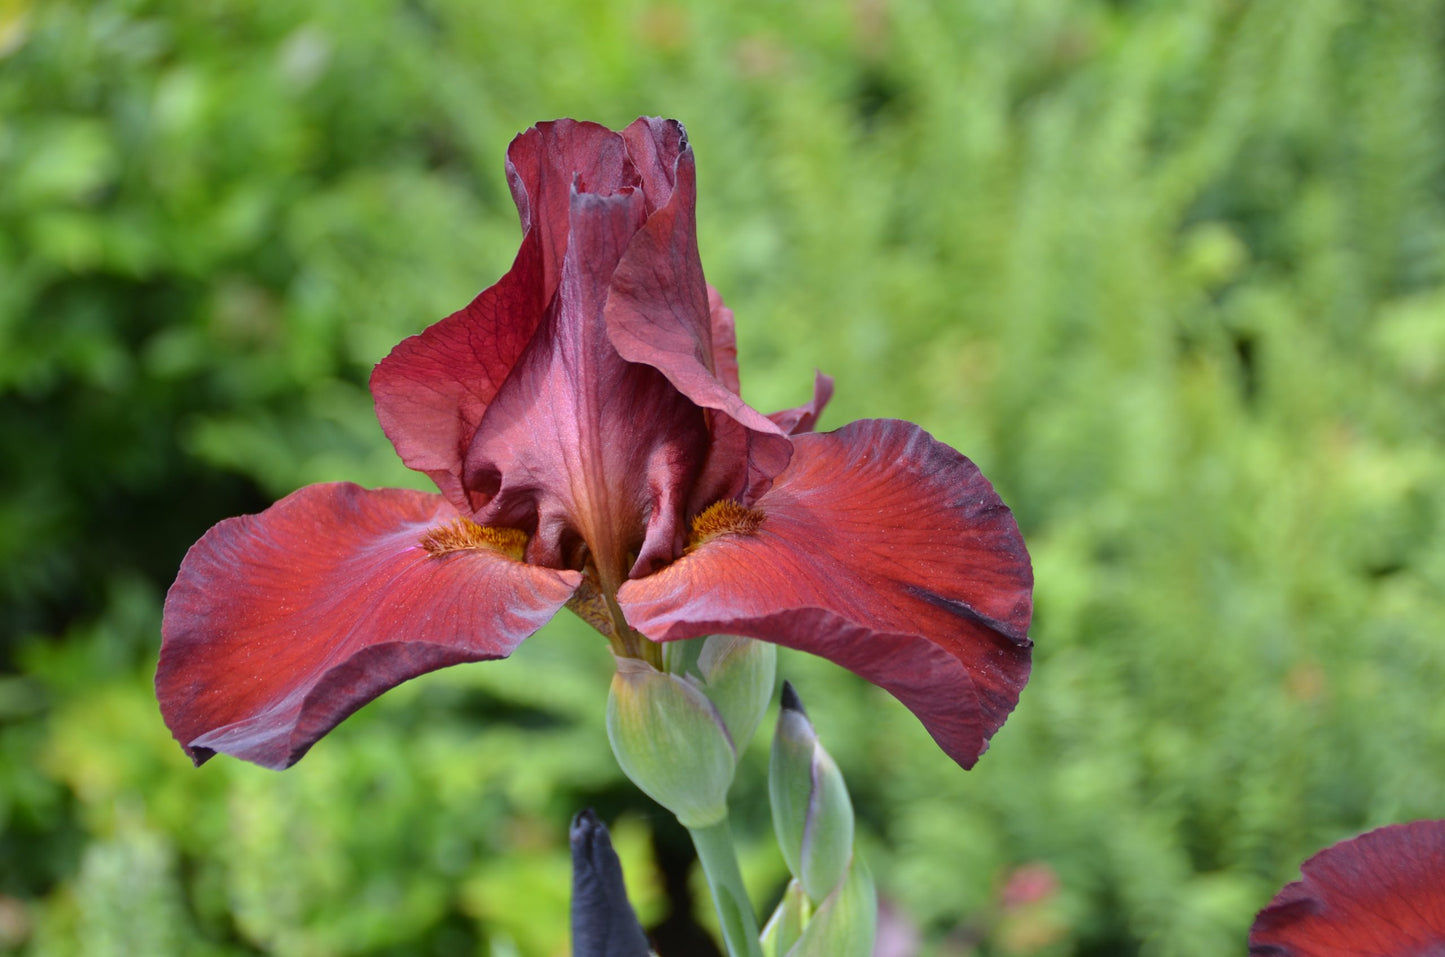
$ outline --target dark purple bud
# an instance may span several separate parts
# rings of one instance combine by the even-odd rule
[[[628,900],[619,858],[612,847],[607,829],[590,808],[575,816],[570,829],[570,842],[573,861],[573,891],[571,904],[572,957],[650,957],[649,944]]]

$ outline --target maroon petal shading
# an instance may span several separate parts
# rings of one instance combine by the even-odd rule
[[[825,656],[889,691],[917,715],[945,752],[966,768],[972,766],[1014,706],[1029,675],[1032,568],[1013,516],[971,461],[908,422],[875,420],[856,422],[834,432],[796,436],[791,464],[754,504],[762,523],[709,537],[667,569],[624,585],[618,597],[628,621],[651,639],[665,641],[721,632],[749,636]]]
[[[485,547],[434,555],[420,545],[425,533],[456,519],[458,513],[440,496],[401,490],[366,490],[348,483],[306,486],[259,514],[225,520],[213,528],[190,550],[166,599],[156,690],[168,727],[198,765],[219,751],[276,769],[289,766],[338,723],[380,693],[412,677],[451,664],[505,657],[565,603],[581,580],[576,573],[531,567]]]
[[[536,332],[551,294],[544,289],[542,248],[535,232],[526,237],[510,271],[496,284],[483,291],[468,306],[397,345],[373,370],[370,386],[381,427],[407,467],[426,473],[455,507],[470,513],[486,503],[473,499],[463,487],[464,460],[484,413]]]
[[[1445,820],[1425,820],[1379,828],[1321,851],[1302,864],[1302,880],[1287,885],[1257,917],[1249,935],[1250,957],[1445,957]]]
[[[717,290],[709,284],[707,290],[710,320],[713,361],[717,378],[733,393],[740,395],[741,391],[735,321],[733,310],[726,306]]]
[[[721,410],[708,409],[708,419],[713,438],[703,470],[690,497],[688,511],[694,514],[719,499],[732,499],[750,503],[767,488],[785,460],[773,454],[772,437],[758,435]],[[741,395],[734,316],[713,287],[707,286],[710,319],[712,352],[718,380],[734,395]],[[785,434],[810,431],[832,394],[832,379],[819,373],[815,377],[814,398],[799,408],[772,413],[766,417]],[[753,452],[752,447],[759,441],[765,443],[762,453]]]
[[[564,119],[539,123],[516,137],[509,146],[506,168],[509,183],[525,232],[538,232],[543,255],[544,287],[549,297],[559,284],[569,240],[568,229],[572,191],[610,195],[619,189],[644,186],[628,154],[625,137],[599,124]]]
[[[464,308],[398,345],[375,369],[370,382],[378,419],[407,467],[427,473],[455,506],[464,511],[478,510],[487,503],[463,486],[463,463],[483,415],[535,334],[560,281],[567,246],[570,197],[574,185],[584,190],[600,185],[607,192],[637,185],[637,175],[629,163],[622,137],[598,124],[563,120],[539,124],[515,138],[508,150],[507,174],[525,232],[522,245],[509,272]]]
[[[680,123],[642,118],[623,131],[632,155],[643,155],[653,170],[666,170],[671,189],[665,204],[649,212],[646,223],[633,237],[614,274],[605,312],[608,334],[621,357],[656,368],[683,394],[700,406],[723,413],[750,432],[742,443],[748,469],[750,495],[762,492],[768,481],[785,467],[792,448],[781,428],[742,401],[736,388],[736,355],[724,355],[721,366],[714,352],[716,320],[726,322],[731,319],[718,314],[710,300],[696,244],[696,165]]]
[[[676,556],[683,546],[685,497],[701,467],[709,437],[702,411],[674,388],[656,368],[623,360],[608,337],[602,314],[614,268],[646,215],[644,193],[625,189],[609,196],[573,192],[569,227],[570,239],[558,292],[536,339],[488,410],[467,457],[466,485],[490,494],[491,502],[480,519],[535,531],[528,560],[553,567],[583,567],[582,544],[606,591],[614,590],[636,565],[640,574]]]
[[[820,372],[815,372],[814,393],[812,400],[801,406],[769,414],[768,418],[790,435],[812,431],[827,404],[832,397],[834,384],[832,378]]]
[[[703,470],[690,497],[688,511],[694,514],[719,499],[732,499],[750,503],[768,487],[779,469],[779,459],[750,453],[750,448],[758,436],[723,411],[708,409],[709,423],[713,438]],[[731,393],[741,396],[734,315],[713,287],[707,286],[710,317],[712,351],[717,377]],[[789,434],[811,431],[832,394],[833,380],[818,372],[815,376],[813,400],[803,406],[770,414],[766,417],[783,432]],[[763,442],[772,442],[771,438],[762,437]]]

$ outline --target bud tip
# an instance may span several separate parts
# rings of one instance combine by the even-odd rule
[[[784,680],[782,687],[781,702],[782,709],[794,711],[806,718],[806,712],[795,690],[789,681]]]

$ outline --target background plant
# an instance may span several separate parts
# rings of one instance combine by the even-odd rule
[[[0,906],[0,946],[31,954],[557,954],[565,948],[568,819],[587,803],[609,821],[645,923],[686,905],[686,837],[620,778],[600,720],[612,660],[582,626],[561,620],[505,667],[471,666],[429,677],[365,709],[285,777],[221,761],[194,772],[164,732],[150,690],[162,596],[186,546],[211,524],[318,479],[416,485],[377,429],[364,381],[393,343],[460,305],[505,269],[518,232],[498,160],[511,136],[538,119],[573,114],[617,127],[646,112],[683,118],[698,154],[702,259],[738,316],[747,399],[766,409],[802,402],[815,364],[839,380],[824,427],[869,414],[912,418],[976,459],[1019,515],[1038,569],[1035,679],[976,771],[960,773],[903,709],[835,668],[782,655],[853,791],[862,843],[882,898],[934,954],[1200,955],[1239,952],[1251,917],[1317,848],[1378,823],[1445,814],[1445,643],[1445,202],[1440,3],[1104,2],[752,4],[540,2],[492,9],[458,0],[299,4],[13,1],[0,5]],[[760,789],[733,802],[755,899],[774,900],[785,878]],[[766,741],[758,738],[738,782],[765,781]]]

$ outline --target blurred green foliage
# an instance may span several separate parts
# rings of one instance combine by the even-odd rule
[[[567,818],[589,802],[610,820],[645,922],[667,918],[679,831],[620,779],[601,730],[610,659],[578,622],[558,621],[507,662],[424,677],[367,708],[281,776],[224,759],[194,771],[163,728],[150,691],[162,595],[186,547],[211,524],[318,479],[426,487],[400,465],[373,420],[365,377],[395,342],[463,304],[509,265],[518,234],[500,166],[509,137],[536,120],[571,114],[619,126],[646,112],[683,118],[699,155],[703,262],[738,315],[746,395],[761,408],[800,402],[815,363],[839,379],[826,425],[879,414],[912,418],[977,459],[1019,514],[1038,570],[1035,678],[977,770],[960,773],[900,706],[830,665],[789,654],[782,661],[855,793],[863,842],[890,913],[931,954],[1211,957],[1240,951],[1251,916],[1316,848],[1372,825],[1445,813],[1445,262],[1445,3],[1271,0],[760,3],[409,0],[268,5],[222,0],[3,0],[0,15],[0,949],[35,955],[554,955],[566,952]],[[761,739],[740,772],[735,823],[759,906],[780,889],[785,869],[768,832]],[[1050,874],[1032,898],[1009,889]]]

